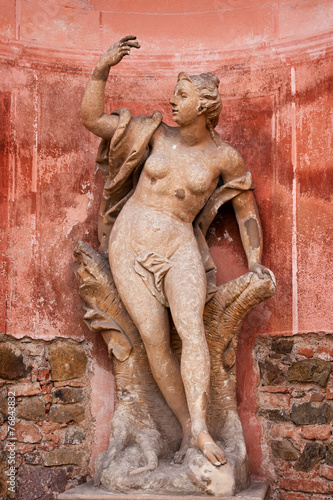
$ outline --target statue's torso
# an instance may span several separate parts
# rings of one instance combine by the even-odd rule
[[[216,188],[221,170],[221,149],[211,139],[203,145],[195,146],[184,145],[181,140],[178,128],[163,126],[155,135],[152,145],[151,153],[144,165],[137,188],[133,197],[137,202],[141,202],[152,208],[156,208],[159,211],[177,218],[182,221],[191,223]]]

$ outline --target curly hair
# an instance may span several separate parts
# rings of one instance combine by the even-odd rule
[[[183,80],[190,81],[195,87],[197,89],[202,108],[205,110],[206,124],[212,139],[216,144],[214,129],[218,125],[219,116],[223,107],[221,98],[218,89],[220,81],[217,76],[211,73],[203,73],[199,75],[189,75],[182,71],[178,76],[178,81]]]

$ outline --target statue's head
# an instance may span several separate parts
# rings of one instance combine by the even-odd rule
[[[199,75],[189,75],[182,71],[178,76],[178,81],[190,81],[196,89],[198,93],[201,107],[206,118],[207,127],[210,128],[210,124],[214,128],[217,126],[220,114],[222,110],[222,101],[218,89],[220,81],[217,76],[211,73],[203,73]]]

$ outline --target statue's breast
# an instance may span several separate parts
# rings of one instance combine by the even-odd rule
[[[153,153],[147,160],[144,167],[144,172],[150,179],[152,184],[155,185],[155,189],[162,190],[165,194],[168,192],[173,194],[175,190],[184,193],[184,196],[176,196],[181,199],[185,199],[185,194],[187,193],[192,195],[199,196],[209,191],[214,180],[214,176],[202,157],[198,158],[194,155],[189,153],[185,154],[182,152],[172,151],[168,156],[161,152]],[[163,179],[163,182],[159,183],[157,181]]]
[[[163,153],[153,153],[146,161],[144,169],[146,174],[151,178],[160,179],[164,178],[168,174],[169,168],[169,162]]]
[[[196,164],[191,164],[186,167],[186,186],[189,191],[194,194],[199,195],[205,193],[210,187],[214,179],[208,167],[206,167]]]

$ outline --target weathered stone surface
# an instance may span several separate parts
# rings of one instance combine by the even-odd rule
[[[21,418],[27,420],[38,421],[42,421],[46,419],[45,410],[45,404],[42,397],[31,397],[24,400],[18,404],[17,409],[17,414],[18,418]]]
[[[47,453],[44,462],[45,466],[55,466],[71,464],[77,465],[81,465],[83,457],[83,452],[79,452],[74,450],[68,449],[60,449],[52,451]]]
[[[284,385],[285,381],[285,376],[281,369],[279,368],[277,364],[270,361],[270,360],[266,360],[263,362],[259,362],[259,367],[263,385]]]
[[[10,387],[10,390],[15,393],[15,397],[22,396],[31,396],[36,395],[41,393],[41,390],[40,385],[38,382],[32,383],[29,382],[25,383],[21,383]]]
[[[3,388],[0,392],[0,410],[4,417],[7,417],[8,415],[8,403],[7,392],[7,388]]]
[[[312,443],[306,443],[303,451],[297,462],[296,462],[294,466],[295,470],[307,472],[311,470],[315,465],[325,458],[325,447],[323,444],[316,442]]]
[[[64,387],[66,388],[62,388],[56,389],[53,393],[53,402],[56,403],[74,403],[82,401],[85,399],[85,394],[83,390],[81,389],[74,388],[70,387]]]
[[[31,452],[34,450],[35,446],[34,444],[24,443],[20,442],[16,442],[15,449],[16,452],[19,453],[24,454],[24,455],[29,452]]]
[[[4,423],[0,428],[0,441],[4,441],[6,438],[8,433],[9,427],[8,428],[8,423]]]
[[[314,355],[314,351],[313,351],[312,347],[304,346],[300,346],[298,349],[298,354],[304,356],[308,358],[312,357]]]
[[[292,364],[288,371],[287,377],[289,381],[308,382],[313,382],[318,384],[322,387],[325,387],[332,369],[331,363],[324,361],[320,359],[313,358],[309,359],[298,361]]]
[[[276,440],[271,442],[271,448],[274,456],[281,459],[288,460],[295,460],[299,457],[298,451],[294,446],[289,440]]]
[[[15,427],[15,435],[19,442],[20,441],[21,441],[25,443],[37,443],[41,441],[42,437],[42,435],[38,428],[34,424],[28,423],[18,423]]]
[[[23,465],[20,469],[17,478],[17,493],[16,500],[34,500],[38,499],[47,500],[53,500],[56,498],[56,494],[65,491],[67,479],[66,476],[66,470],[61,468],[49,469],[44,467]]]
[[[284,408],[285,409],[289,409],[290,398],[290,394],[277,393],[261,392],[260,397],[260,405],[262,405],[268,407],[274,407],[280,409]]]
[[[56,342],[49,346],[49,360],[51,367],[51,379],[57,381],[68,380],[83,377],[85,374],[87,362],[87,357],[82,347],[71,343],[69,344],[62,342]]]
[[[27,376],[31,368],[24,365],[22,353],[17,349],[7,344],[0,342],[0,378],[7,380],[16,380]]]
[[[332,406],[326,403],[319,407],[315,407],[308,403],[304,403],[299,405],[293,405],[291,412],[291,419],[294,423],[298,425],[315,424],[327,424],[331,422],[333,418],[333,410]]]
[[[80,444],[85,438],[85,434],[82,429],[76,426],[70,426],[65,435],[65,444]]]
[[[333,444],[328,444],[326,448],[326,461],[327,465],[332,466],[333,466]]]
[[[332,426],[330,425],[308,425],[303,427],[302,426],[300,434],[302,438],[307,439],[315,439],[326,440],[330,438],[332,434]]]
[[[291,353],[292,350],[294,345],[294,340],[292,339],[283,338],[279,338],[277,339],[273,339],[272,343],[271,348],[274,352],[281,354],[287,354]]]
[[[318,474],[323,477],[324,477],[330,481],[333,481],[333,467],[325,466],[323,466],[319,469]]]
[[[310,398],[310,402],[322,402],[325,398],[325,396],[323,394],[319,393],[315,393],[313,394],[312,394]]]
[[[66,405],[52,406],[49,413],[49,422],[67,423],[71,421],[76,421],[74,422],[80,423],[84,419],[85,409],[82,405],[78,404],[68,404]]]
[[[137,500],[141,499],[144,500],[197,500],[205,498],[215,498],[211,497],[194,495],[187,494],[186,496],[174,494],[162,495],[150,494],[147,490],[139,495],[135,493],[127,493],[125,497],[123,493],[111,493],[103,489],[96,490],[92,481],[89,481],[84,484],[59,495],[58,499],[61,500]],[[266,500],[269,487],[269,483],[259,482],[252,482],[251,485],[236,496],[223,496],[223,499],[228,500]]]
[[[41,368],[43,369],[39,369],[37,375],[37,380],[40,381],[44,381],[49,380],[50,376],[50,372],[49,368]]]
[[[42,459],[38,451],[36,450],[33,451],[28,453],[26,453],[24,457],[27,464],[36,465],[37,465],[41,464],[42,460]]]
[[[269,420],[276,421],[289,421],[290,417],[289,412],[285,411],[286,410],[270,409],[266,409],[260,408],[258,411],[258,415],[264,417]]]
[[[5,474],[5,472],[8,467],[8,459],[6,451],[0,450],[0,498],[6,498],[7,486],[7,477]]]

